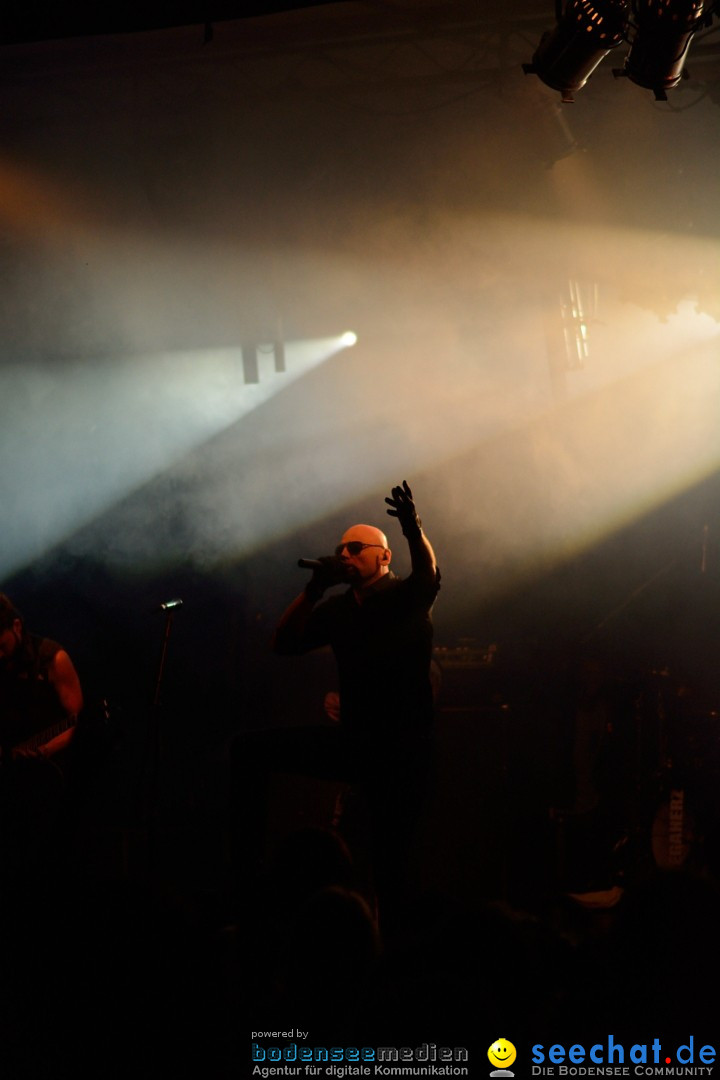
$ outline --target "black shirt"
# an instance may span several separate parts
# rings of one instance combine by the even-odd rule
[[[331,645],[338,665],[342,725],[356,733],[377,736],[417,734],[427,731],[433,720],[433,701],[429,674],[432,645],[431,609],[439,588],[439,571],[431,582],[412,575],[404,581],[390,572],[365,590],[362,603],[358,602],[352,589],[329,598],[312,611],[303,633],[295,640],[292,634],[281,634],[277,642],[278,651],[302,653],[325,645]]]

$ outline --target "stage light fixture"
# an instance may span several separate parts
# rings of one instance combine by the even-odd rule
[[[269,336],[270,341],[274,358],[274,367],[275,373],[284,374],[287,370],[283,322],[282,317],[278,315],[274,320],[274,324]]]
[[[274,359],[275,373],[285,373],[287,370],[285,348],[284,341],[278,337],[272,344]]]
[[[574,92],[582,88],[590,76],[609,52],[624,40],[629,10],[629,0],[569,0],[554,30],[545,32],[529,64],[523,64],[524,73],[534,73],[547,85],[561,93],[563,102],[572,102]]]
[[[684,66],[690,44],[695,33],[707,18],[703,11],[703,0],[635,0],[633,7],[634,12],[635,32],[623,69],[613,72],[617,76],[624,75],[639,86],[653,91],[657,100],[666,100],[666,91],[678,85],[685,73]]]
[[[250,341],[244,341],[241,346],[242,363],[244,382],[247,384],[259,383],[259,376],[258,347],[256,342]]]

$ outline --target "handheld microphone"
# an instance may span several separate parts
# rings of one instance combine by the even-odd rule
[[[160,604],[158,610],[161,611],[166,611],[174,609],[181,607],[183,603],[182,599],[176,598]]]
[[[322,563],[318,560],[306,559],[300,558],[297,563],[298,567],[306,569],[314,570],[322,568]]]

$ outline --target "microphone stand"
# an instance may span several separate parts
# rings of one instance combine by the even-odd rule
[[[161,748],[162,744],[160,718],[161,691],[174,615],[182,605],[182,600],[174,599],[161,604],[158,609],[165,613],[165,622],[162,643],[149,721],[148,740],[149,762],[145,810],[147,837],[147,860],[149,872],[152,877],[156,865],[157,845],[157,823],[160,783]]]

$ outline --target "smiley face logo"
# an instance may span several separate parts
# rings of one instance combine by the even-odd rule
[[[501,1038],[495,1041],[490,1047],[488,1051],[488,1057],[490,1062],[495,1068],[506,1069],[514,1063],[517,1055],[514,1045],[506,1039]]]

